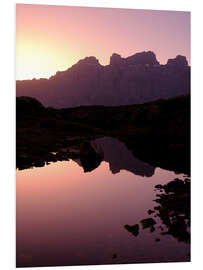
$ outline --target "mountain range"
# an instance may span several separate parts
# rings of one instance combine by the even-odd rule
[[[59,71],[48,79],[37,79],[16,81],[16,92],[17,96],[28,96],[36,98],[46,107],[64,108],[65,107],[75,107],[85,105],[97,105],[114,106],[135,104],[139,104],[160,99],[164,99],[184,95],[190,93],[190,67],[185,56],[179,55],[172,59],[168,59],[167,63],[163,65],[158,62],[155,54],[151,51],[147,51],[134,54],[126,58],[122,58],[119,54],[112,54],[109,65],[103,66],[99,62],[95,57],[91,56],[78,61],[76,64],[64,71]]]

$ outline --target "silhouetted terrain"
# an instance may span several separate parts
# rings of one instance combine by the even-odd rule
[[[128,148],[134,155],[138,159],[149,164],[154,167],[159,167],[179,172],[190,173],[190,95],[142,104],[112,107],[102,106],[84,106],[73,108],[60,109],[46,108],[38,101],[29,97],[18,97],[16,106],[17,110],[17,167],[22,169],[37,166],[44,166],[47,162],[67,159],[71,158],[76,159],[83,157],[90,162],[95,161],[90,164],[85,164],[84,170],[91,170],[97,167],[103,158],[101,155],[94,154],[95,149],[92,149],[91,142],[97,138],[106,136],[111,137],[115,137],[124,142]],[[125,163],[125,167],[130,169],[130,164]],[[103,157],[108,161],[108,156]],[[84,148],[84,145],[89,146]]]
[[[126,58],[122,58],[119,54],[113,54],[110,59],[110,65],[102,66],[95,57],[91,56],[81,60],[66,71],[58,72],[53,76],[48,79],[38,79],[18,81],[16,83],[17,96],[29,96],[38,99],[43,105],[57,108],[70,107],[74,107],[84,105],[98,105],[113,106],[135,104],[139,104],[151,101],[184,95],[190,93],[190,68],[185,57],[180,55],[173,59],[169,59],[166,65],[160,65],[153,52],[149,51],[135,54]]]
[[[186,178],[183,180],[176,178],[164,185],[159,184],[154,187],[157,192],[155,201],[157,204],[152,211],[150,208],[147,213],[152,216],[152,217],[141,220],[142,228],[145,229],[149,228],[151,232],[158,231],[160,234],[161,239],[156,237],[155,241],[157,242],[161,241],[163,235],[170,235],[175,238],[180,242],[190,243],[190,239],[190,186],[191,178]],[[125,225],[125,229],[132,233],[136,237],[139,233],[139,224],[131,225]],[[162,220],[162,226],[158,225],[154,219],[158,217]]]

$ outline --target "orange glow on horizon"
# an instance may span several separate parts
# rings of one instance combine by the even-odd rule
[[[73,50],[71,54],[68,49],[65,54],[62,50],[58,49],[54,44],[49,45],[48,43],[41,41],[35,43],[25,40],[17,42],[16,47],[16,75],[17,79],[21,79],[26,78],[26,79],[39,78],[48,78],[56,73],[56,71],[60,71],[65,70],[69,67],[73,65],[76,60],[74,56]],[[37,47],[36,44],[37,43]]]

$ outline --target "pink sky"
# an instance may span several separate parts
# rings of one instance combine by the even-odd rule
[[[154,51],[160,63],[165,64],[168,58],[174,58],[177,54],[185,55],[190,63],[190,12],[168,11],[138,10],[134,9],[121,9],[99,8],[75,7],[63,6],[16,4],[16,6],[16,79],[28,79],[46,77],[53,75],[59,70],[64,70],[76,63],[79,60],[87,56],[95,56],[103,66],[108,64],[110,56],[115,52],[121,54],[122,57],[126,57],[140,51]]]

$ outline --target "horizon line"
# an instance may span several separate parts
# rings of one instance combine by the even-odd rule
[[[16,81],[28,81],[44,79],[44,80],[48,80],[52,77],[57,75],[56,74],[61,72],[65,72],[69,69],[76,65],[81,61],[91,57],[95,58],[101,66],[105,67],[110,65],[110,60],[108,65],[102,65],[100,62],[99,58],[95,57],[97,56],[90,55],[80,59],[72,65],[67,67],[65,70],[58,70],[52,75],[48,77],[42,77],[38,78],[34,77],[31,79],[16,79]],[[115,54],[121,56],[121,59],[125,59],[136,54],[141,53],[151,52],[155,54],[156,59],[159,63],[160,66],[167,65],[167,62],[165,64],[161,63],[157,60],[157,54],[150,50],[146,51],[140,51],[130,55],[126,57],[122,57],[121,54],[115,52],[110,55],[109,59],[111,59],[111,56]],[[170,59],[174,59],[178,56],[184,56],[186,59],[188,63],[188,66],[191,67],[190,63],[188,61],[187,57],[184,55],[178,54],[173,58],[168,58],[168,60],[167,61]]]

